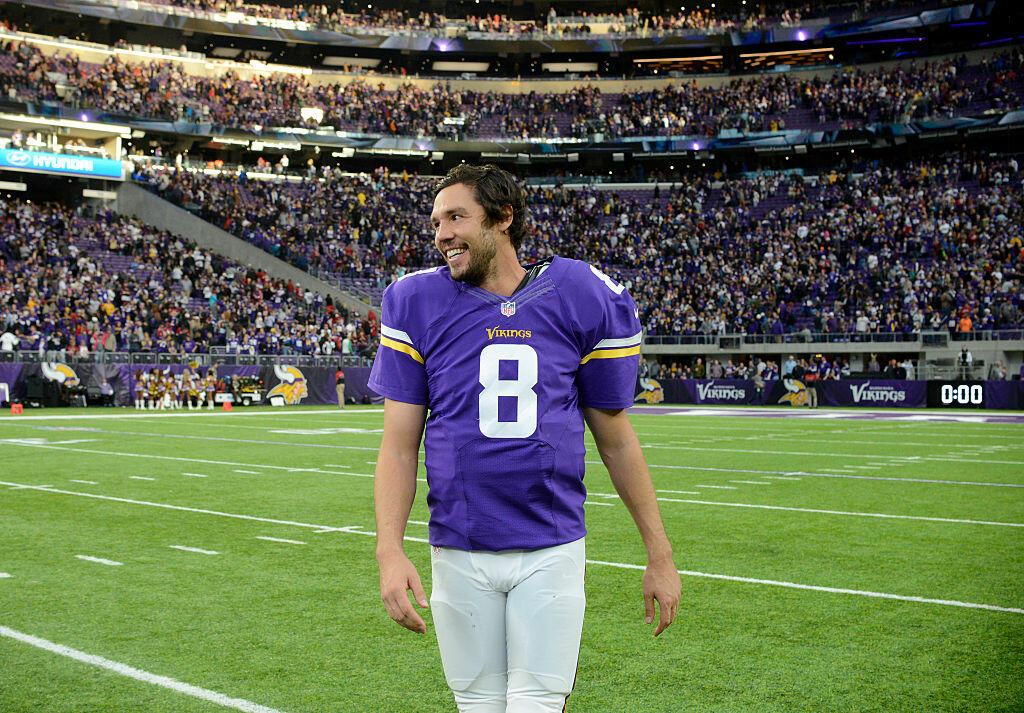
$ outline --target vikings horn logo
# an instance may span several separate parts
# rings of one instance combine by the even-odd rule
[[[268,402],[271,397],[279,395],[283,397],[286,404],[293,405],[297,404],[308,395],[308,391],[306,378],[300,370],[292,366],[282,366],[274,365],[274,371],[276,376],[281,382],[267,394]]]
[[[639,382],[641,389],[640,393],[635,397],[635,401],[644,401],[651,405],[664,402],[664,395],[663,388],[657,380],[649,378],[641,378]]]
[[[55,381],[68,387],[79,386],[80,380],[76,372],[66,365],[53,362],[48,363],[44,362],[41,365],[43,374],[45,378],[51,381]]]
[[[792,406],[804,406],[808,404],[809,399],[805,385],[801,380],[787,378],[783,380],[783,384],[787,391],[785,395],[779,399],[779,403],[788,403]]]

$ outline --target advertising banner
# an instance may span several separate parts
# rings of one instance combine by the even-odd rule
[[[20,363],[0,363],[0,404],[5,404],[14,400],[21,400],[23,395],[24,387],[23,382],[19,379],[24,365]]]
[[[875,380],[828,380],[817,383],[819,406],[889,408],[893,407],[924,408],[927,404],[927,395],[926,382],[898,380]]]
[[[752,381],[742,380],[700,380],[688,379],[680,380],[689,398],[688,403],[704,405],[737,405],[762,404],[763,394],[757,394]]]
[[[1024,409],[1024,381],[991,381],[985,382],[985,409]]]
[[[93,178],[124,180],[122,163],[117,160],[12,149],[0,149],[0,169],[16,171],[27,171]]]

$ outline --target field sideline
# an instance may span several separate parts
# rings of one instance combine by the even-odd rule
[[[577,684],[568,712],[779,711],[1024,711],[1024,426],[1018,413],[794,411],[784,417],[767,409],[639,409],[631,416],[646,453],[683,580],[683,602],[677,622],[656,641],[641,616],[642,545],[588,438],[588,608]],[[0,713],[249,711],[253,713],[450,713],[455,707],[443,679],[428,612],[428,634],[419,638],[390,622],[380,603],[373,549],[372,473],[383,420],[380,407],[303,408],[169,414],[110,409],[50,410],[0,419]],[[407,551],[428,583],[426,484],[422,484],[407,533]]]

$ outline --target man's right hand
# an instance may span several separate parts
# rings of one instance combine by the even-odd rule
[[[405,628],[420,634],[427,632],[425,622],[415,610],[407,594],[411,590],[416,601],[421,608],[429,608],[428,601],[422,586],[420,578],[414,565],[403,552],[398,551],[384,555],[378,555],[381,598],[390,617]]]

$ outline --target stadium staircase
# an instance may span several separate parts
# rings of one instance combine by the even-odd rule
[[[134,184],[127,182],[118,188],[117,213],[135,218],[154,227],[191,240],[202,247],[246,265],[263,270],[269,275],[310,289],[325,296],[330,296],[334,302],[365,316],[371,310],[371,305],[347,292],[265,252],[259,248],[217,227],[212,224]]]

